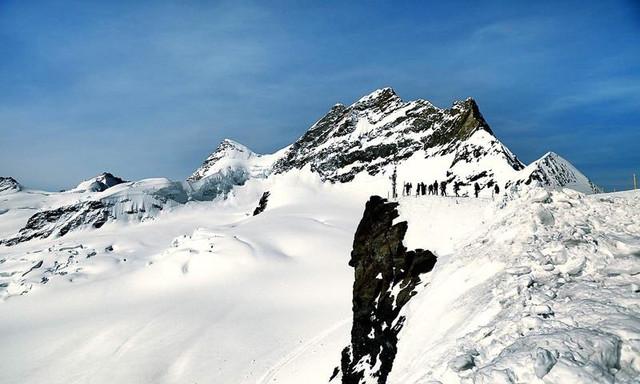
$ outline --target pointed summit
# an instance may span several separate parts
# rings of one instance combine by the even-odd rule
[[[231,139],[223,139],[214,152],[210,154],[204,162],[186,181],[193,182],[197,181],[208,175],[216,173],[227,168],[233,168],[238,164],[242,163],[257,155],[247,147]]]
[[[474,99],[469,97],[463,101],[455,101],[452,108],[453,114],[460,114],[462,123],[459,127],[458,137],[463,138],[469,138],[476,130],[483,130],[494,136],[494,134],[489,125],[484,118],[479,109],[478,105]]]
[[[586,194],[597,193],[602,192],[601,188],[596,185],[590,180],[572,164],[570,162],[554,152],[547,152],[546,154],[526,167],[524,171],[526,175],[521,181],[526,185],[534,184],[556,188],[570,188]]]
[[[294,168],[302,168],[307,164],[325,180],[333,182],[348,182],[362,172],[372,176],[384,171],[389,164],[409,158],[416,154],[431,157],[438,157],[454,154],[452,165],[479,161],[483,157],[497,156],[510,169],[519,170],[525,167],[494,136],[473,98],[456,102],[451,108],[441,109],[424,100],[404,102],[392,88],[386,87],[374,91],[347,107],[341,106],[333,108],[292,145],[274,167],[275,174],[285,172]],[[465,177],[461,183],[468,183]],[[478,176],[474,174],[467,178]]]
[[[391,104],[397,104],[402,103],[402,100],[393,89],[389,87],[378,89],[367,95],[362,97],[351,106],[356,109],[362,110],[364,109],[376,107],[381,109],[385,106]]]

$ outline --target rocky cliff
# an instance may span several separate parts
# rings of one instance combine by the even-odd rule
[[[413,296],[425,273],[432,270],[436,262],[436,257],[431,251],[420,249],[408,250],[402,244],[407,228],[407,222],[393,223],[398,216],[397,203],[389,202],[377,196],[372,196],[367,203],[363,217],[358,226],[355,236],[349,264],[355,271],[355,279],[353,287],[353,322],[351,334],[351,344],[343,350],[340,368],[335,370],[332,381],[340,375],[343,384],[353,384],[365,382],[385,383],[393,364],[397,349],[398,334],[403,326],[405,318],[400,314],[403,307]]]

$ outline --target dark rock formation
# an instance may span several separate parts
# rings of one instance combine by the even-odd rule
[[[432,270],[436,262],[436,256],[428,250],[419,249],[408,251],[402,242],[408,227],[407,222],[401,222],[394,225],[392,221],[399,216],[397,209],[398,203],[392,203],[378,196],[372,196],[368,202],[362,219],[356,231],[349,265],[355,268],[355,279],[353,287],[353,322],[351,334],[351,345],[343,350],[340,369],[343,383],[350,384],[360,383],[365,377],[372,377],[379,383],[385,383],[390,372],[397,350],[397,336],[405,320],[404,316],[400,316],[400,311],[416,292],[415,289],[421,281],[421,275]],[[333,377],[337,377],[335,371]]]
[[[265,192],[264,192],[259,201],[258,205],[253,212],[253,216],[257,215],[261,213],[266,209],[270,192],[268,191]]]

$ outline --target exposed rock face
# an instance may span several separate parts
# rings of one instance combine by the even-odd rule
[[[264,192],[259,201],[258,205],[255,209],[253,213],[253,217],[261,213],[266,209],[269,197],[271,192],[267,191],[265,192]]]
[[[14,178],[10,177],[0,177],[0,193],[6,193],[17,192],[21,190],[21,186]]]
[[[52,235],[63,236],[71,230],[84,226],[91,226],[94,228],[99,228],[110,218],[109,211],[106,205],[99,201],[88,201],[82,203],[66,206],[51,210],[47,210],[39,212],[30,217],[26,225],[19,232],[16,236],[0,242],[8,246],[13,245],[36,238],[46,238]]]
[[[407,228],[407,222],[392,223],[399,215],[396,208],[399,204],[389,202],[377,196],[372,196],[368,202],[362,219],[356,231],[349,265],[355,268],[355,279],[353,289],[353,322],[351,334],[351,345],[343,349],[340,372],[334,372],[335,377],[341,372],[343,383],[352,384],[359,383],[368,378],[368,382],[385,383],[392,366],[397,350],[397,336],[405,320],[400,311],[416,292],[415,288],[420,284],[422,275],[432,270],[436,262],[436,256],[428,250],[419,249],[408,251],[402,244]]]
[[[424,100],[403,102],[391,88],[384,88],[364,97],[349,107],[338,104],[331,109],[329,113],[312,126],[305,134],[290,147],[284,156],[274,165],[274,172],[279,173],[308,165],[324,179],[333,182],[347,182],[363,171],[372,176],[378,174],[387,165],[410,157],[418,151],[425,150],[425,158],[456,154],[449,160],[451,169],[459,162],[468,162],[487,155],[497,156],[514,170],[521,170],[525,166],[496,139],[473,99],[457,102],[449,109],[441,109]],[[482,145],[468,141],[478,131],[484,131],[489,142]]]

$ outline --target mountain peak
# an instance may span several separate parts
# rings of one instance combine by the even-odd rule
[[[537,183],[543,186],[560,187],[567,187],[588,194],[601,192],[601,188],[596,185],[583,174],[572,164],[561,156],[554,152],[548,152],[527,167],[528,176],[525,180],[525,184]]]
[[[205,177],[230,167],[232,168],[236,166],[238,162],[243,162],[257,156],[256,154],[247,147],[233,140],[225,138],[220,143],[214,152],[209,155],[204,162],[186,181],[195,182]]]
[[[0,193],[9,191],[12,192],[16,192],[21,190],[22,188],[20,184],[14,178],[10,177],[0,177]]]
[[[225,138],[220,143],[214,152],[211,154],[207,160],[214,160],[219,158],[222,156],[227,156],[248,158],[254,155],[254,152],[246,146],[238,142],[231,139]]]
[[[103,191],[113,186],[126,182],[127,181],[116,176],[109,172],[102,172],[102,173],[92,178],[83,181],[72,191],[78,191],[99,192]]]
[[[384,87],[386,88],[381,88],[374,91],[369,94],[362,97],[351,106],[357,109],[365,109],[377,106],[380,107],[387,104],[395,102],[400,103],[403,101],[391,87]]]

